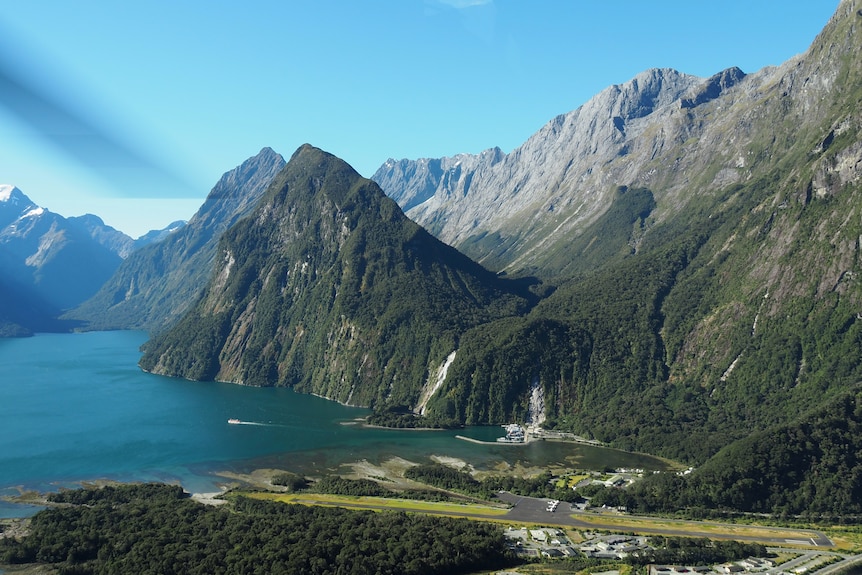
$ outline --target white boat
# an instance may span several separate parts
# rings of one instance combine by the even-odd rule
[[[242,422],[238,419],[234,418],[227,419],[229,424],[239,424]]]
[[[506,430],[506,437],[497,438],[496,441],[502,443],[521,443],[525,442],[525,433],[523,427],[518,424],[509,424],[503,426]]]

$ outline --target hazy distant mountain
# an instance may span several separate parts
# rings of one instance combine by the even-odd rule
[[[0,186],[0,273],[22,289],[33,290],[31,296],[43,299],[48,306],[61,310],[76,305],[93,294],[121,263],[121,256],[116,250],[126,236],[106,226],[92,215],[77,219],[68,219],[35,205],[27,196],[13,186]]]
[[[268,147],[224,175],[214,187],[199,210],[185,226],[174,229],[165,237],[132,253],[91,298],[67,314],[66,318],[87,322],[90,329],[143,329],[157,331],[177,320],[196,299],[209,278],[213,265],[218,239],[226,229],[251,211],[272,179],[284,164],[284,159]]]
[[[67,225],[76,227],[83,233],[88,235],[95,241],[123,259],[127,257],[135,248],[135,240],[124,233],[106,225],[99,216],[91,214],[87,214],[80,216],[66,218]]]
[[[139,249],[144,246],[162,241],[170,235],[182,229],[187,223],[185,220],[179,220],[170,223],[165,228],[158,230],[152,230],[134,240],[134,249]]]
[[[0,189],[0,271],[4,279],[0,289],[3,299],[0,309],[0,336],[27,335],[36,331],[63,331],[80,325],[73,321],[58,321],[57,317],[63,310],[76,305],[94,294],[127,256],[140,247],[164,238],[184,223],[176,222],[164,230],[153,231],[135,240],[107,225],[97,216],[89,214],[83,216],[66,218],[38,206],[16,187],[4,184]]]
[[[16,187],[9,185],[0,185],[0,228],[5,228],[16,221],[39,209],[39,207],[34,203]]]
[[[253,213],[229,229],[219,243],[215,269],[202,298],[176,326],[146,344],[141,366],[152,372],[195,379],[230,381],[254,385],[289,385],[346,403],[390,405],[416,405],[429,373],[442,365],[464,330],[492,319],[522,312],[528,307],[518,284],[502,280],[443,243],[406,218],[393,200],[387,198],[375,183],[360,176],[344,162],[307,144],[299,149],[276,178]]]
[[[134,239],[110,226],[106,225],[99,216],[91,214],[67,218],[67,222],[72,226],[76,226],[89,235],[96,241],[111,251],[117,254],[125,260],[132,252],[151,243],[160,241],[181,228],[185,225],[185,221],[175,221],[162,229],[150,231],[136,239]]]

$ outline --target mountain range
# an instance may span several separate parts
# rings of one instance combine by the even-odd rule
[[[131,255],[95,297],[65,317],[97,328],[144,327],[154,332],[140,363],[144,369],[166,375],[258,385],[288,385],[346,403],[413,412],[431,420],[478,424],[526,421],[591,437],[621,448],[645,451],[704,466],[689,479],[652,485],[653,493],[677,492],[665,500],[759,512],[862,514],[862,440],[856,431],[862,423],[862,295],[860,249],[862,238],[862,0],[844,0],[807,51],[782,65],[747,74],[734,67],[703,79],[667,69],[650,69],[622,85],[611,86],[574,111],[556,117],[510,154],[496,148],[449,158],[388,161],[368,181],[338,158],[306,144],[287,163],[268,148],[225,176],[187,227]]]
[[[135,240],[107,225],[97,216],[89,214],[83,216],[67,218],[38,206],[16,187],[4,184],[0,189],[0,273],[2,280],[3,305],[0,309],[0,333],[11,335],[24,335],[37,331],[65,330],[76,323],[58,320],[57,316],[64,310],[74,307],[92,295],[111,277],[123,260],[136,249],[163,238],[184,223],[177,221],[164,230],[153,231]]]

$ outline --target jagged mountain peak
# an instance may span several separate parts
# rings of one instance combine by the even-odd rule
[[[18,188],[12,185],[2,185],[0,188],[0,229],[11,224],[20,218],[40,208]]]
[[[431,178],[422,164],[432,166],[432,160],[420,161],[414,166],[406,162],[383,165],[373,178],[406,209],[407,215],[447,242],[493,269],[532,269],[535,265],[534,254],[546,252],[550,242],[563,241],[566,236],[594,221],[607,209],[619,181],[630,182],[634,177],[620,159],[632,152],[632,143],[650,122],[657,122],[679,110],[679,99],[705,80],[671,69],[657,68],[642,72],[628,82],[610,86],[573,111],[557,116],[540,129],[522,145],[508,154],[491,155],[493,160],[460,156],[460,169],[449,172],[445,177]]]
[[[22,201],[30,202],[29,198],[19,189],[15,185],[3,184],[0,187],[0,202],[9,202],[16,203]]]
[[[522,310],[528,303],[518,284],[503,280],[438,240],[410,221],[376,183],[361,176],[348,163],[311,145],[300,146],[275,179],[253,212],[223,234],[211,280],[199,302],[174,328],[149,343],[141,365],[148,370],[195,379],[216,379],[256,385],[288,385],[347,403],[416,405],[426,376],[451,353],[459,333],[481,321]]]
[[[742,70],[737,67],[731,67],[720,72],[712,76],[703,83],[697,86],[681,100],[680,106],[684,108],[692,108],[717,98],[744,79],[746,75]]]
[[[683,73],[669,68],[654,68],[643,71],[625,83],[610,86],[589,101],[584,107],[590,109],[606,105],[612,117],[618,117],[625,121],[643,117],[652,113],[657,109],[670,105],[678,100],[681,94],[688,90],[692,84],[700,82],[701,78]]]
[[[281,168],[285,163],[282,156],[269,147],[264,147],[255,155],[247,159],[235,168],[224,173],[220,178],[208,195],[205,201],[204,208],[226,195],[230,197],[239,184],[253,179],[260,174],[269,174]],[[193,224],[196,218],[200,218],[202,214],[198,213],[188,223]],[[204,212],[209,211],[205,208]]]
[[[406,212],[432,198],[438,190],[442,196],[457,195],[463,196],[469,193],[470,179],[461,179],[462,173],[469,173],[476,170],[481,166],[493,166],[505,158],[504,152],[498,147],[494,147],[477,154],[458,154],[450,157],[436,158],[424,158],[413,161],[406,159],[396,160],[390,159],[371,177],[384,189],[393,191],[390,195],[399,205]],[[394,182],[408,182],[408,185],[400,186]]]

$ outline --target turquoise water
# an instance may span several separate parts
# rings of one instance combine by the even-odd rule
[[[94,479],[179,481],[189,491],[216,491],[220,480],[212,472],[226,470],[241,472],[266,466],[314,475],[363,458],[377,463],[396,455],[414,461],[427,461],[432,454],[463,458],[479,468],[521,462],[530,466],[566,461],[587,466],[620,466],[660,468],[662,463],[647,457],[556,442],[540,442],[519,446],[479,445],[454,438],[456,434],[490,440],[503,434],[495,427],[450,431],[408,431],[372,429],[350,424],[368,413],[365,409],[348,407],[313,396],[298,394],[288,389],[254,388],[211,382],[192,382],[144,373],[137,366],[140,346],[148,337],[142,332],[98,332],[79,334],[47,334],[25,339],[0,339],[0,495],[15,493],[22,489],[54,490]],[[239,418],[244,425],[228,425],[228,418]],[[8,504],[0,503],[0,516],[9,513]]]

